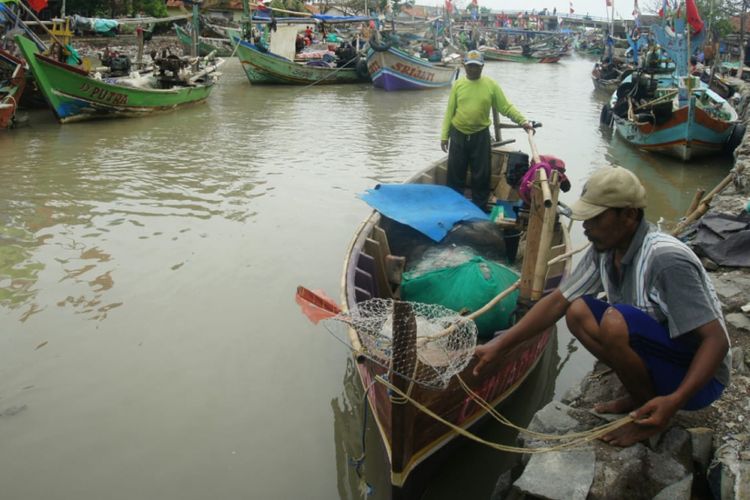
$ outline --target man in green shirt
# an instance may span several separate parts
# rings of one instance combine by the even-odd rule
[[[442,128],[441,141],[441,149],[448,154],[448,186],[463,194],[467,172],[470,165],[472,177],[471,187],[473,203],[485,210],[490,193],[491,166],[490,162],[491,146],[489,127],[491,123],[490,111],[493,107],[500,113],[527,130],[533,130],[532,124],[508,101],[499,85],[492,79],[481,75],[484,63],[482,53],[478,51],[469,51],[464,61],[466,76],[456,81],[452,88]]]

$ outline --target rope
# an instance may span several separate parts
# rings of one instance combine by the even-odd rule
[[[448,427],[457,433],[471,440],[499,451],[512,453],[529,454],[552,452],[577,447],[600,437],[634,421],[631,417],[627,416],[618,420],[590,430],[561,436],[533,433],[539,436],[546,436],[545,439],[550,440],[571,439],[571,441],[548,447],[526,448],[505,445],[488,441],[465,429],[448,421],[395,387],[379,375],[375,380],[394,392],[405,398],[418,409],[432,418]],[[493,408],[490,414],[499,415]],[[515,425],[509,424],[514,428],[519,429]],[[485,405],[490,406],[485,401]]]

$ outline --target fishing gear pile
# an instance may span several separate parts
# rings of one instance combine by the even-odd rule
[[[445,389],[454,375],[461,372],[471,360],[477,340],[477,328],[474,322],[445,307],[438,305],[375,298],[357,304],[357,310],[347,313],[340,313],[323,321],[326,327],[335,337],[343,326],[352,327],[357,331],[362,345],[362,355],[413,383],[433,389]]]

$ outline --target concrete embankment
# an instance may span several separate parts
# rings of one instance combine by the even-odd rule
[[[524,455],[516,467],[499,478],[493,498],[601,499],[608,498],[649,499],[676,499],[711,498],[724,500],[750,498],[750,317],[742,309],[750,300],[750,269],[743,267],[724,267],[702,254],[702,261],[709,272],[721,301],[732,345],[733,362],[731,383],[720,399],[704,410],[692,412],[680,411],[667,431],[645,442],[623,449],[595,440],[573,450]],[[614,374],[600,363],[578,386],[573,388],[559,401],[552,402],[537,413],[528,428],[532,431],[557,435],[588,430],[607,423],[607,418],[590,410],[595,403],[614,399],[623,395],[624,390]],[[736,149],[732,182],[712,200],[711,207],[703,218],[721,213],[736,217],[743,213],[750,197],[750,134],[746,133],[742,144]],[[750,85],[736,81],[739,97],[736,105],[742,121],[747,125],[750,120]],[[519,442],[528,449],[555,445],[519,435]],[[703,220],[699,220],[682,235],[693,233]]]

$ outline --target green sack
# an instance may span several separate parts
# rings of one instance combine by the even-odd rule
[[[420,274],[411,272],[404,274],[402,284],[402,296],[404,300],[429,304],[438,304],[458,312],[468,309],[471,313],[481,308],[501,292],[515,283],[518,279],[518,274],[510,268],[477,256],[461,265]],[[519,292],[516,290],[489,311],[475,319],[480,338],[490,338],[496,331],[507,328],[512,325],[512,315],[515,309]]]

